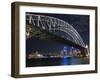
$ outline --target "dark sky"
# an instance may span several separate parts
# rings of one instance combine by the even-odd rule
[[[88,44],[89,45],[89,15],[77,15],[77,14],[76,15],[73,15],[73,14],[51,14],[51,13],[48,14],[48,13],[34,13],[34,14],[40,14],[40,15],[51,16],[51,17],[55,17],[63,20],[67,22],[70,24],[74,27],[80,35],[81,36],[85,44]],[[32,13],[33,14],[33,13]]]

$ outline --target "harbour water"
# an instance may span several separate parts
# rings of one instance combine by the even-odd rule
[[[31,67],[44,66],[54,66],[67,65],[78,65],[89,64],[89,58],[87,57],[64,57],[62,58],[36,58],[30,59],[26,59],[26,67]]]

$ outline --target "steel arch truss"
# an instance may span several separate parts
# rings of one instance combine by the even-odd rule
[[[26,20],[31,24],[34,26],[38,27],[44,30],[48,30],[47,31],[56,35],[60,35],[60,37],[64,38],[73,42],[83,47],[85,47],[85,45],[82,38],[81,37],[74,27],[67,22],[63,20],[53,17],[46,16],[42,15],[30,14],[26,14]],[[65,36],[64,36],[60,34],[59,33],[59,32],[63,32],[67,35]]]

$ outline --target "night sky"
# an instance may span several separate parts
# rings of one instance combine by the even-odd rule
[[[54,14],[48,13],[50,14],[46,13],[33,13],[36,14],[48,16],[54,17],[58,18],[67,22],[75,28],[82,38],[84,43],[89,45],[89,15],[80,15],[66,14]],[[33,42],[30,43],[27,41],[26,44],[27,45],[26,48],[27,51],[25,52],[29,52],[33,50],[31,49],[36,49],[36,45],[38,47],[40,48],[45,48],[47,45],[51,46],[49,45],[51,44],[47,44],[46,42],[46,46],[44,46],[45,44],[44,45],[40,42],[42,41],[39,42],[41,43],[37,42],[38,41],[39,40],[35,40],[36,41],[35,43],[34,40],[33,41]],[[54,45],[50,47],[53,47],[54,46],[56,49],[56,46],[58,46],[55,42],[55,45]],[[39,47],[39,45],[37,45],[36,42],[39,43],[37,44],[43,45],[41,46],[43,47]],[[61,44],[59,45],[62,45],[58,47],[60,47],[63,45]],[[28,49],[31,48],[30,50]],[[50,48],[49,46],[48,49],[49,48]],[[32,46],[29,46],[30,45]]]

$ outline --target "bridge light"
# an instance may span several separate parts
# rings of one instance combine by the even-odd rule
[[[29,37],[30,35],[30,33],[28,32],[26,32],[26,36]]]
[[[88,48],[88,45],[86,45],[85,48]]]
[[[43,25],[42,28],[44,31],[46,29]]]

